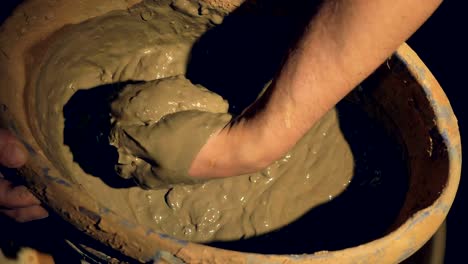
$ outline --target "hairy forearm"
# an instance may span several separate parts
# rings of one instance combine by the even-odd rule
[[[441,0],[352,0],[331,0],[325,2],[318,14],[306,30],[303,37],[292,52],[278,77],[274,83],[273,89],[264,111],[249,121],[246,127],[249,131],[246,135],[260,135],[254,142],[261,143],[270,147],[265,155],[268,160],[278,158],[285,152],[322,116],[357,85],[370,74],[415,31],[425,21],[441,2]],[[263,127],[263,131],[258,130]]]
[[[251,117],[245,117],[209,140],[195,159],[191,171],[193,176],[211,175],[215,177],[232,176],[231,173],[247,173],[260,168],[281,157],[333,106],[371,73],[413,33],[417,30],[443,0],[329,0],[325,0],[319,11],[307,27],[302,37],[288,57],[281,71],[270,87],[260,111]],[[200,166],[203,162],[210,166]],[[240,165],[234,169],[235,164]]]

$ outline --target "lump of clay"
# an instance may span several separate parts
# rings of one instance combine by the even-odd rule
[[[165,187],[169,185],[182,183],[189,184],[197,183],[197,180],[188,176],[188,170],[195,156],[210,136],[223,127],[230,121],[231,117],[227,112],[228,104],[222,97],[198,85],[194,85],[182,75],[158,80],[143,84],[127,86],[112,105],[112,111],[114,126],[111,133],[110,142],[118,149],[119,157],[117,171],[122,178],[135,178],[138,183],[144,187],[154,189]]]

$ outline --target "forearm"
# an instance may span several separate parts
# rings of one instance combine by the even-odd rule
[[[257,137],[245,140],[266,147],[266,153],[262,154],[267,160],[274,160],[281,157],[321,117],[342,98],[369,75],[416,30],[428,18],[441,2],[441,0],[353,0],[331,0],[325,2],[315,19],[311,22],[297,46],[290,55],[271,89],[274,89],[263,111],[247,122],[243,129],[247,129],[244,135]]]
[[[289,55],[281,71],[271,86],[266,98],[263,98],[264,105],[252,116],[247,115],[232,126],[222,131],[208,141],[193,163],[191,174],[197,176],[208,174],[216,177],[231,176],[232,171],[237,174],[250,172],[260,168],[281,157],[333,106],[371,73],[428,18],[441,2],[441,0],[352,0],[327,0],[305,30],[302,38]],[[201,161],[210,166],[203,166]]]

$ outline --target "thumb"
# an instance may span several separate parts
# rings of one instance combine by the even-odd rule
[[[16,168],[20,167],[26,163],[27,159],[27,153],[25,148],[11,133],[4,129],[0,129],[0,165],[11,168]]]

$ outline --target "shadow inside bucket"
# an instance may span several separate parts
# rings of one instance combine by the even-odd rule
[[[79,164],[84,171],[89,174],[101,178],[108,185],[114,188],[128,188],[136,185],[132,179],[127,180],[118,176],[115,169],[118,159],[117,149],[109,144],[109,134],[111,129],[110,114],[110,104],[121,89],[128,84],[136,82],[125,82],[105,85],[86,90],[81,90],[77,91],[63,108],[65,121],[64,136],[64,144],[68,146],[72,152],[74,161]]]
[[[288,44],[288,37],[278,40],[275,34],[287,33],[287,26],[282,19],[271,19],[259,20],[255,17],[245,15],[240,18],[236,16],[228,16],[223,24],[210,30],[200,38],[191,51],[191,58],[187,68],[187,78],[194,83],[199,84],[220,95],[229,102],[230,107],[229,112],[235,115],[239,114],[254,101],[263,88],[279,68]],[[274,40],[276,44],[271,45]]]
[[[234,115],[239,114],[255,100],[264,87],[280,69],[288,51],[302,31],[304,21],[314,13],[320,1],[299,0],[294,6],[287,1],[279,0],[274,1],[246,1],[241,7],[234,11],[224,19],[223,23],[212,28],[201,36],[192,48],[186,75],[189,80],[196,84],[200,84],[212,91],[220,95],[229,102],[230,106],[229,112]],[[293,16],[288,16],[284,13],[293,13]]]
[[[208,244],[215,247],[245,252],[252,252],[266,254],[300,254],[316,252],[324,250],[333,251],[360,245],[384,236],[396,219],[402,207],[408,188],[408,180],[407,166],[403,151],[397,143],[387,135],[383,127],[374,120],[370,119],[367,114],[358,106],[346,101],[342,101],[337,106],[341,130],[350,146],[352,151],[355,163],[354,175],[350,184],[344,192],[331,201],[313,209],[291,224],[276,231],[255,237],[231,242],[216,242]]]

